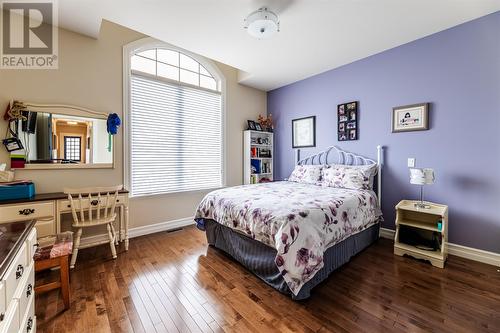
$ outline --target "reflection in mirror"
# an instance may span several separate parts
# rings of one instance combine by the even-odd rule
[[[53,164],[57,163],[68,164],[94,164],[113,163],[113,155],[112,146],[108,148],[108,137],[106,125],[106,120],[102,119],[90,118],[41,112],[24,112],[27,119],[18,123],[18,128],[19,136],[25,148],[28,162],[31,164],[48,163]]]

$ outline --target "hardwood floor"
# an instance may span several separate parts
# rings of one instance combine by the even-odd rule
[[[311,298],[298,303],[269,287],[221,252],[207,246],[205,235],[192,226],[181,231],[155,234],[132,239],[129,252],[120,251],[117,260],[111,260],[108,246],[82,250],[79,255],[76,267],[71,273],[71,308],[64,312],[62,299],[56,291],[36,297],[37,330],[43,332],[301,332],[500,332],[500,275],[494,267],[451,256],[444,270],[412,259],[397,257],[392,254],[392,241],[381,239],[331,275],[327,281],[316,288]],[[36,279],[45,279],[56,273],[49,272]]]

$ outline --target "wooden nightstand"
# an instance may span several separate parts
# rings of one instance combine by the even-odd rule
[[[429,202],[425,202],[430,208],[416,208],[414,204],[420,201],[402,200],[396,206],[396,228],[394,248],[394,254],[401,256],[406,254],[415,258],[420,259],[429,260],[433,266],[443,268],[447,257],[446,243],[448,240],[448,206]],[[400,237],[403,233],[407,235],[412,232],[417,233],[422,237],[430,239],[433,235],[438,240],[439,248],[435,251],[423,249],[414,245],[407,244],[400,241]]]

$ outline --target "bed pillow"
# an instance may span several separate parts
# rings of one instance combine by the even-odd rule
[[[321,177],[323,165],[297,165],[288,179],[288,181],[312,184],[321,185]]]
[[[324,186],[360,190],[369,190],[373,189],[373,185],[374,177],[377,171],[377,167],[376,163],[371,165],[354,166],[344,165],[332,165],[326,166],[322,169],[321,184]]]

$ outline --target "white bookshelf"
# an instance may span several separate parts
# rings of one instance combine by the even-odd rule
[[[273,133],[260,131],[246,130],[243,134],[244,145],[243,160],[244,167],[243,178],[244,176],[243,183],[248,184],[258,183],[266,179],[273,181],[273,167],[274,163],[273,158],[274,151],[273,150],[273,142],[274,140]],[[252,165],[260,165],[260,169],[255,172],[252,169]],[[266,156],[266,152],[270,152],[270,157]]]

